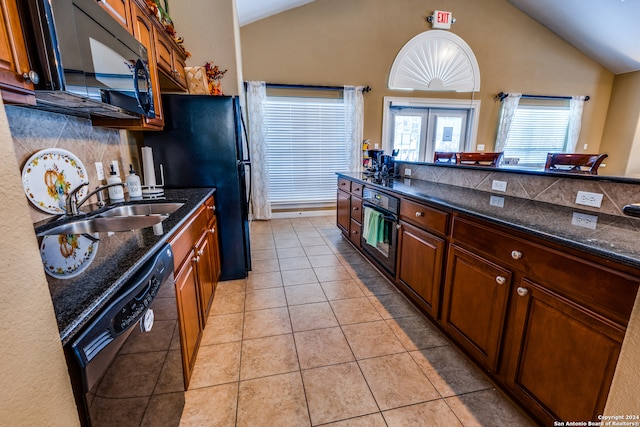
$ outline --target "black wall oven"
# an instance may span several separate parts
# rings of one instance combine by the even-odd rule
[[[184,405],[185,386],[183,373],[173,268],[173,254],[169,245],[165,245],[151,260],[147,262],[119,293],[113,297],[85,328],[78,333],[65,347],[72,382],[82,424],[86,426],[168,426],[178,426]]]
[[[395,276],[396,263],[398,220],[399,208],[399,199],[366,187],[363,191],[363,218],[361,238],[361,247],[391,275]]]

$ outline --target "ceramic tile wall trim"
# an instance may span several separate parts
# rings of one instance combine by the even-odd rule
[[[50,148],[59,148],[72,152],[81,160],[87,170],[90,186],[94,187],[100,184],[96,174],[94,162],[102,161],[106,171],[113,160],[118,160],[121,170],[121,179],[126,180],[124,172],[133,161],[130,147],[131,143],[126,132],[91,126],[91,120],[14,106],[5,106],[18,164],[22,168],[31,155],[43,149]],[[51,216],[37,209],[29,203],[32,222],[38,222]]]
[[[622,209],[626,204],[640,202],[640,185],[628,183],[620,183],[605,181],[591,181],[580,179],[533,175],[495,171],[449,168],[436,166],[409,164],[398,162],[398,169],[403,177],[407,166],[411,168],[411,178],[474,189],[521,198],[565,206],[587,211],[623,216]],[[574,204],[578,190],[604,194],[601,208],[595,208]],[[506,192],[498,192],[491,189],[493,180],[498,180],[508,182]]]

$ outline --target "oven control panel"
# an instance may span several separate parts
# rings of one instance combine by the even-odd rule
[[[363,191],[363,201],[376,206],[397,215],[399,211],[399,199],[385,194],[369,188],[365,188]]]

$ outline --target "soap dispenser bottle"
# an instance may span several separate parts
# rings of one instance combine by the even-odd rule
[[[131,200],[138,200],[142,199],[142,193],[141,182],[140,178],[136,173],[134,169],[132,164],[130,164],[129,176],[128,176],[126,181],[128,189],[129,196]]]
[[[115,185],[108,188],[108,192],[111,202],[117,202],[124,201],[124,193],[122,185]],[[122,181],[116,172],[113,165],[111,165],[110,175],[107,180],[107,184],[121,184]]]

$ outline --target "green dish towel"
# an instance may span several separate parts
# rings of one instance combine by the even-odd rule
[[[376,248],[377,244],[384,241],[384,217],[381,213],[369,208],[365,208],[364,227],[364,236],[366,243]]]

